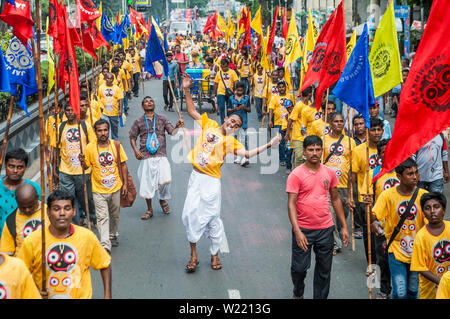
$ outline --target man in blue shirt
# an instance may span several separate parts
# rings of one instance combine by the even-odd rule
[[[242,81],[237,81],[235,87],[235,94],[230,97],[230,103],[231,107],[227,108],[227,116],[230,116],[232,114],[238,114],[242,119],[242,125],[238,133],[238,141],[246,147],[244,148],[248,148],[247,131],[248,124],[248,120],[247,113],[251,112],[251,109],[249,96],[243,94],[246,88],[246,84]],[[249,163],[248,159],[242,157],[237,156],[234,163],[239,164],[245,168]]]
[[[23,176],[26,170],[28,162],[28,155],[23,149],[19,148],[7,152],[4,160],[5,166],[6,176],[1,178],[0,183],[0,237],[1,235],[5,221],[8,216],[17,209],[17,203],[15,197],[15,192],[18,186],[24,183],[32,184],[36,189],[40,200],[41,194],[41,190],[38,184],[23,178]]]
[[[376,101],[376,104],[369,107],[369,111],[370,117],[380,118],[383,122],[383,127],[384,131],[381,139],[390,139],[392,134],[391,135],[391,130],[389,121],[387,120],[382,119],[380,115],[380,107],[378,101]]]
[[[166,57],[168,64],[169,68],[168,77],[163,73],[162,80],[163,78],[163,95],[165,104],[164,109],[165,110],[171,112],[173,112],[173,97],[172,92],[169,92],[170,88],[169,87],[169,83],[168,78],[170,78],[171,86],[175,93],[175,88],[178,88],[177,71],[177,63],[173,61],[173,55],[170,51],[166,53]],[[169,100],[168,95],[169,93],[170,98]]]

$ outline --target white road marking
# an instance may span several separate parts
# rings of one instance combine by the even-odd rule
[[[229,299],[241,299],[241,296],[239,290],[237,290],[229,289],[228,291]]]
[[[223,231],[223,237],[220,249],[221,254],[222,253],[230,253],[227,239],[225,231],[225,228]]]

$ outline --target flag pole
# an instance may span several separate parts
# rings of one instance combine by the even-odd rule
[[[368,251],[368,269],[369,277],[372,276],[372,269],[371,264],[372,260],[371,251],[371,239],[370,218],[372,208],[370,203],[369,205],[366,205],[366,215],[367,231],[368,243],[367,247]],[[368,163],[369,159],[369,132],[367,126],[366,129],[366,153],[367,163]],[[369,286],[369,298],[372,299],[372,285],[371,283],[367,286]],[[367,164],[366,173],[366,179],[368,182],[369,178],[369,165]],[[369,183],[367,183],[366,195],[367,194],[369,194]]]
[[[48,181],[49,191],[51,194],[53,191],[53,184],[51,168],[50,163],[50,150],[49,139],[45,133],[45,142],[44,140],[45,146],[46,165],[47,171],[47,177]],[[50,117],[50,109],[49,96],[49,92],[47,92],[47,114],[46,118],[44,122],[47,123]]]
[[[33,56],[35,67],[35,73],[38,90],[39,117],[40,139],[40,160],[41,192],[41,201],[45,199],[45,176],[44,172],[45,150],[44,139],[45,141],[44,121],[42,87],[41,66],[40,31],[41,33],[40,11],[39,0],[35,0],[36,30],[36,42],[32,36],[31,39],[33,51]],[[46,293],[46,260],[45,255],[46,251],[45,232],[46,224],[45,226],[46,205],[41,205],[41,234],[42,238],[41,253],[42,287],[42,291]]]
[[[329,89],[327,89],[326,104],[325,103],[324,118],[324,128],[322,134],[322,141],[324,141],[326,128],[327,122],[327,107],[328,101]],[[322,152],[322,157],[321,162],[323,165],[324,157],[324,152]]]
[[[347,107],[347,116],[348,124],[349,146],[349,162],[348,183],[348,197],[350,202],[353,202],[353,184],[351,183],[352,177],[352,153],[351,140],[353,137],[352,131],[350,129],[350,108],[348,104]],[[355,251],[355,240],[354,219],[354,212],[352,208],[351,212],[351,216],[352,238],[352,251]]]
[[[3,166],[3,162],[5,155],[7,146],[9,130],[13,111],[13,107],[15,98],[14,95],[11,95],[8,114],[5,130],[2,146],[1,152],[0,163],[0,171],[1,171]],[[22,89],[24,89],[23,87],[22,85]]]

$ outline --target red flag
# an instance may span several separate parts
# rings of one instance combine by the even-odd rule
[[[244,27],[245,29],[244,38],[240,45],[241,50],[243,46],[252,46],[253,48],[253,44],[251,38],[251,28],[250,23],[251,25],[250,16],[250,10],[251,9],[247,8],[247,12],[245,16]]]
[[[383,166],[381,172],[376,176],[375,180],[395,168],[450,125],[450,47],[448,43],[450,39],[448,32],[450,25],[448,17],[450,10],[450,2],[446,0],[437,0],[433,2],[428,21],[415,56],[408,76],[402,88],[397,118],[391,139],[386,147]]]
[[[104,46],[108,47],[107,48],[108,53],[110,49],[110,46],[102,34],[98,29],[95,23],[93,23],[90,30],[90,34],[93,40],[93,45],[94,49],[96,49],[100,47]]]
[[[320,109],[323,92],[339,79],[346,63],[346,39],[344,13],[344,1],[341,1],[338,7],[329,18],[318,37],[310,63],[301,89],[299,93],[319,80],[319,84],[316,91],[315,100],[316,106],[318,110]]]
[[[100,17],[101,17],[101,15],[99,11],[91,0],[76,0],[76,3],[77,9],[79,13],[80,23],[85,22],[91,22],[95,20]]]
[[[138,25],[138,20],[144,27],[145,25],[145,21],[142,14],[138,12],[130,7],[129,8],[130,16],[130,20],[132,25]]]
[[[267,46],[267,55],[268,55],[272,52],[274,39],[276,31],[276,22],[277,22],[279,6],[277,6],[275,12],[272,25],[270,34]]]
[[[80,39],[73,39],[72,36],[75,36],[76,32],[70,31],[69,25],[69,21],[66,10],[63,4],[63,17],[65,28],[64,27],[65,50],[61,54],[59,65],[59,85],[62,89],[65,94],[66,92],[66,87],[65,82],[69,82],[69,96],[70,104],[77,117],[80,118],[80,96],[79,79],[77,63],[74,42],[76,42]]]
[[[31,13],[30,2],[25,0],[15,0],[15,6],[9,3],[10,2],[5,2],[4,9],[0,17],[1,21],[2,20],[13,28],[13,33],[24,45],[28,47],[27,41],[34,36],[32,27],[34,26],[34,21],[32,20]]]
[[[208,15],[208,16],[207,20],[203,29],[203,33],[205,34],[208,34],[210,32],[212,24],[211,19],[211,15]]]
[[[78,35],[79,33],[80,37],[80,41],[73,43],[77,46],[81,48],[86,52],[96,59],[98,58],[95,52],[94,43],[90,30],[91,30],[92,26],[91,26],[85,22],[82,22],[79,30],[75,29]],[[72,37],[73,40],[76,37]],[[95,25],[95,23],[92,24]]]
[[[283,10],[282,25],[282,36],[285,40],[286,39],[288,31],[288,25],[287,18],[286,9],[284,6]]]
[[[57,38],[58,36],[58,10],[59,4],[57,0],[50,0],[49,3],[49,21],[48,30],[47,34],[53,38]]]

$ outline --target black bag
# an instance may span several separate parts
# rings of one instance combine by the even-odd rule
[[[408,205],[404,213],[401,217],[399,222],[396,227],[395,227],[393,232],[385,249],[386,253],[387,253],[389,248],[396,236],[400,231],[403,224],[408,216],[413,205],[417,197],[419,191],[419,187],[416,187],[416,188],[411,198],[408,202]]]
[[[228,98],[234,95],[233,91],[229,88],[227,87],[225,83],[222,75],[222,71],[220,69],[220,75],[225,88],[225,97]]]
[[[336,147],[333,150],[327,157],[323,163],[325,165],[327,163],[331,156],[335,155],[336,154],[338,145],[340,144],[344,136],[344,135],[343,133],[337,142],[337,143]]]

